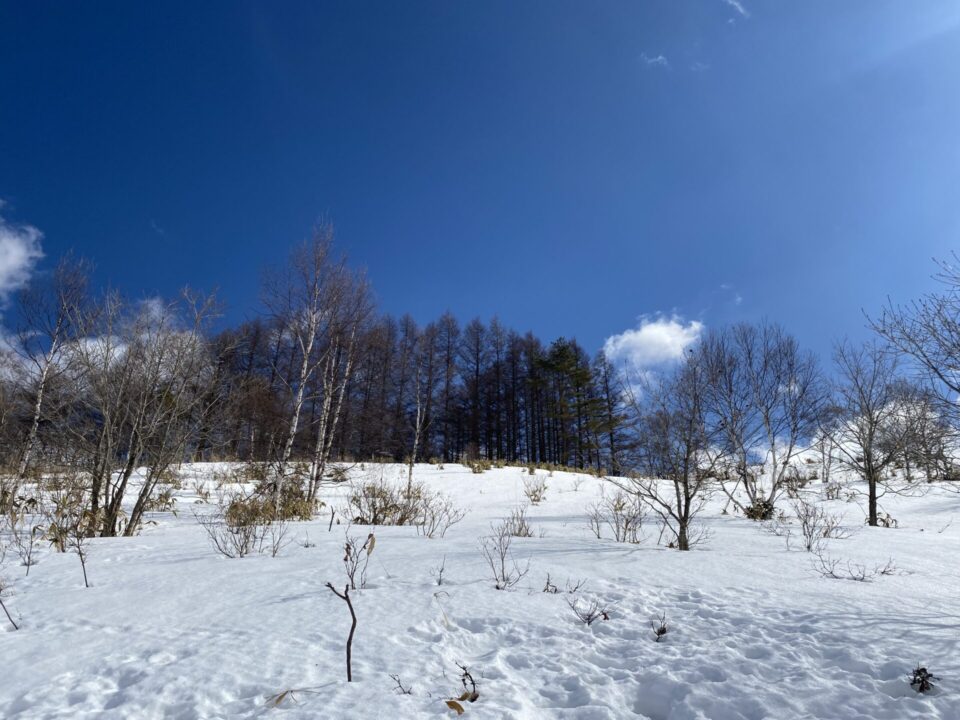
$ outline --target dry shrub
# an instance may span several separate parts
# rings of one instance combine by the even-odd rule
[[[341,513],[350,518],[353,523],[363,525],[392,525],[396,526],[415,525],[418,533],[428,538],[443,537],[449,528],[462,520],[466,513],[456,507],[452,499],[440,493],[431,492],[423,483],[414,483],[401,487],[395,487],[382,479],[355,485],[349,495],[347,508]]]
[[[610,529],[615,541],[620,542],[637,543],[641,542],[641,533],[643,522],[646,516],[643,505],[638,496],[620,491],[612,496],[602,495],[600,500],[588,509],[588,523],[592,532],[598,539],[602,538],[604,526]]]
[[[545,499],[547,488],[546,481],[542,478],[536,476],[524,480],[523,485],[523,492],[531,504],[538,505]]]
[[[424,495],[421,506],[421,518],[417,525],[417,532],[427,538],[444,537],[449,528],[461,521],[466,516],[466,511],[457,508],[451,499],[439,493]]]
[[[277,504],[273,497],[255,492],[251,494],[236,493],[232,496],[222,496],[214,513],[204,515],[194,514],[198,522],[204,529],[212,546],[220,553],[229,558],[239,558],[254,553],[268,552],[274,557],[289,543],[287,521],[291,519],[311,519],[315,505],[298,494],[295,488],[289,493],[285,492],[278,511]]]
[[[567,599],[567,603],[576,617],[578,621],[588,626],[599,620],[610,620],[610,611],[608,607],[598,599],[582,600],[578,597]]]
[[[849,537],[849,533],[842,527],[842,516],[831,514],[818,505],[798,498],[792,505],[798,521],[800,532],[803,538],[803,547],[808,552],[816,552],[826,539],[842,539]]]
[[[327,477],[331,482],[340,483],[349,481],[348,468],[342,465],[334,465],[329,468]]]
[[[506,518],[500,526],[507,535],[515,537],[534,537],[533,530],[527,519],[525,506],[519,506],[513,510],[508,518]]]
[[[475,460],[469,460],[464,463],[471,469],[474,474],[481,474],[486,471],[491,469],[492,464],[489,460],[481,459],[477,459]]]
[[[233,521],[228,521],[225,517],[225,512],[222,508],[217,512],[205,515],[197,514],[195,516],[198,522],[205,531],[210,542],[216,551],[228,558],[241,558],[251,554],[262,552],[268,534],[269,522],[256,521],[250,520],[257,515],[246,508],[241,510],[241,503],[234,504]]]
[[[493,534],[480,539],[480,550],[491,572],[496,590],[506,590],[515,586],[529,571],[529,561],[522,568],[514,559],[511,550],[513,536],[508,531],[505,523],[492,527]]]
[[[420,515],[420,509],[426,489],[422,483],[412,483],[408,493],[394,487],[382,479],[353,485],[348,500],[348,506],[343,514],[350,518],[353,523],[364,525],[415,525]]]

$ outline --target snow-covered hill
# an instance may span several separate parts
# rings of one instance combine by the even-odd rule
[[[829,556],[874,568],[892,560],[897,570],[868,582],[828,579],[813,570],[812,555],[744,518],[722,514],[720,497],[703,514],[710,542],[684,554],[657,545],[658,529],[649,517],[640,545],[595,538],[587,527],[587,508],[598,499],[604,481],[585,475],[539,471],[548,484],[545,501],[527,509],[535,537],[513,539],[513,555],[529,572],[512,591],[497,591],[478,545],[491,527],[524,502],[524,468],[493,469],[478,475],[459,465],[416,466],[416,478],[449,495],[468,515],[442,538],[421,538],[412,527],[352,527],[352,535],[376,534],[366,587],[352,593],[359,622],[353,649],[354,683],[345,682],[344,644],[350,622],[347,606],[324,586],[329,581],[342,588],[344,524],[328,525],[328,517],[291,525],[291,543],[275,558],[266,553],[230,560],[214,552],[193,514],[210,510],[187,489],[179,491],[176,515],[161,512],[139,537],[91,541],[88,566],[92,588],[85,589],[77,556],[44,550],[27,578],[8,554],[3,573],[16,582],[7,602],[23,626],[0,633],[0,716],[7,718],[435,718],[455,715],[444,701],[462,694],[459,664],[467,667],[479,686],[476,703],[464,702],[466,718],[651,718],[657,720],[960,718],[960,496],[937,487],[919,498],[886,498],[884,508],[900,521],[897,529],[866,528],[857,502],[829,501],[830,511],[844,514],[852,538],[827,541]],[[919,662],[941,678],[932,694],[920,695],[909,687],[908,674]],[[577,597],[582,608],[597,600],[610,616],[585,626],[567,603]],[[185,488],[212,475],[213,465],[184,467]],[[346,483],[326,493],[327,506],[341,507],[349,489]],[[664,613],[669,631],[656,643],[650,623]],[[381,467],[353,468],[353,479],[380,475]],[[406,468],[386,466],[386,479],[400,483]],[[543,592],[548,574],[560,593]],[[586,581],[574,596],[564,588]],[[399,693],[393,674],[411,694]],[[808,487],[819,499],[820,483]]]

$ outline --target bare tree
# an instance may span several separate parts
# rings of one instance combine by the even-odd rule
[[[835,347],[834,356],[839,381],[836,391],[836,403],[841,412],[840,420],[831,428],[840,463],[860,475],[868,485],[868,524],[878,526],[877,498],[892,486],[884,475],[903,451],[904,427],[900,420],[902,395],[897,391],[897,358],[877,343],[869,343],[859,347],[845,343]]]
[[[67,255],[56,267],[49,282],[28,287],[18,294],[19,313],[24,322],[16,334],[15,349],[29,369],[30,377],[26,383],[32,402],[31,416],[20,454],[13,492],[25,479],[37,446],[40,424],[49,403],[48,394],[51,385],[69,368],[69,354],[65,352],[83,332],[81,322],[87,295],[87,278],[90,266]]]
[[[332,319],[329,334],[331,345],[323,355],[320,391],[320,414],[316,421],[316,433],[308,499],[314,500],[329,461],[334,439],[342,416],[345,395],[355,366],[360,331],[373,311],[369,289],[365,278],[349,272],[342,266],[335,281],[340,287],[331,313]]]
[[[898,398],[899,412],[894,421],[901,426],[899,434],[902,439],[901,454],[895,464],[902,467],[906,482],[913,482],[920,473],[926,482],[953,477],[954,471],[950,448],[955,432],[944,409],[929,387],[921,386],[905,380],[898,380],[895,385]]]
[[[275,491],[278,513],[285,479],[307,401],[317,373],[322,372],[321,384],[323,395],[313,456],[314,464],[308,493],[315,493],[329,453],[345,390],[351,373],[359,328],[370,312],[369,296],[365,282],[350,272],[343,257],[334,256],[332,224],[325,222],[318,225],[311,240],[298,248],[292,256],[286,273],[268,280],[265,301],[277,327],[277,342],[289,344],[289,360],[280,366],[281,356],[276,356],[273,375],[284,387],[288,396],[289,415],[281,446],[275,461],[276,478]]]
[[[332,249],[333,229],[328,223],[317,227],[311,241],[298,248],[291,258],[290,266],[285,276],[271,279],[267,289],[267,305],[277,324],[278,343],[284,340],[290,342],[297,362],[296,369],[291,377],[284,368],[276,368],[275,377],[283,383],[290,395],[290,413],[286,433],[276,463],[277,483],[275,493],[278,512],[286,468],[292,453],[309,384],[321,362],[315,357],[314,348],[321,339],[328,315],[327,281],[332,269]]]
[[[743,324],[710,334],[704,341],[701,350],[709,377],[707,388],[707,405],[714,422],[723,430],[722,439],[731,461],[729,476],[722,477],[721,486],[732,502],[751,518],[764,520],[772,516],[774,505],[788,480],[791,466],[797,455],[815,435],[828,393],[814,356],[801,350],[796,340],[775,324],[763,323],[758,325]],[[736,491],[743,490],[745,501]]]
[[[871,320],[871,325],[878,334],[910,359],[922,380],[933,390],[943,409],[955,422],[959,419],[956,399],[960,392],[960,274],[959,259],[955,253],[950,261],[939,261],[940,271],[934,276],[942,285],[942,291],[930,293],[904,306],[889,304],[878,319]]]
[[[418,334],[414,350],[414,381],[412,389],[413,399],[413,409],[411,413],[412,439],[412,447],[408,465],[407,492],[409,498],[412,491],[414,466],[420,449],[422,436],[429,422],[429,418],[426,411],[427,401],[425,394],[429,393],[431,389],[428,383],[424,382],[425,347],[428,340],[422,334]]]
[[[107,536],[136,534],[152,504],[155,491],[173,463],[182,461],[188,454],[187,446],[197,431],[193,420],[197,409],[207,395],[206,388],[212,377],[212,361],[205,336],[207,325],[216,307],[212,298],[185,291],[181,299],[172,303],[154,299],[130,305],[114,294],[106,295],[90,315],[93,334],[70,348],[72,367],[69,405],[60,419],[70,463],[83,468],[90,484],[89,511],[95,521],[88,524],[91,533]],[[144,468],[133,507],[125,504],[128,489],[134,485],[138,468]]]
[[[638,433],[636,441],[637,464],[643,474],[624,479],[610,478],[610,482],[637,497],[658,516],[663,527],[672,537],[671,545],[682,551],[688,550],[704,537],[694,529],[693,522],[709,496],[717,467],[722,459],[720,429],[710,423],[705,404],[708,388],[708,376],[699,353],[694,350],[687,353],[677,367],[664,377],[656,379],[640,379],[629,392],[629,405],[635,416]]]

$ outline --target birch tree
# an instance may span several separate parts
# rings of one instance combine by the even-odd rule
[[[330,311],[329,347],[322,353],[322,367],[319,391],[319,416],[315,421],[316,431],[312,459],[310,484],[307,499],[314,500],[329,461],[334,440],[342,415],[346,392],[354,370],[361,332],[372,311],[369,288],[365,279],[343,267],[333,280],[338,286],[332,300]]]
[[[307,402],[313,399],[309,394],[318,372],[325,372],[320,384],[328,391],[320,401],[324,406],[314,444],[314,468],[308,492],[314,493],[333,438],[334,416],[339,416],[343,390],[351,372],[359,324],[366,316],[359,310],[367,305],[366,284],[355,278],[347,267],[345,259],[334,255],[332,225],[323,222],[315,230],[312,238],[293,253],[287,272],[271,279],[267,286],[266,303],[278,327],[279,341],[289,345],[288,367],[275,367],[275,376],[288,395],[288,421],[274,465],[276,478],[274,485],[276,508],[278,514],[288,468]],[[348,314],[354,322],[343,323]]]
[[[28,368],[27,391],[31,399],[31,413],[28,427],[22,446],[16,474],[14,491],[25,479],[37,447],[39,427],[49,401],[48,394],[51,386],[68,368],[64,351],[82,332],[80,320],[82,316],[87,294],[88,265],[69,256],[61,260],[48,283],[39,283],[18,293],[19,314],[23,322],[16,336],[15,348]]]

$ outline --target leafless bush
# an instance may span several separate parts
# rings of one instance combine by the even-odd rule
[[[545,499],[547,488],[546,481],[541,477],[536,476],[524,480],[523,485],[523,491],[529,502],[534,505],[537,505]]]
[[[408,695],[412,695],[412,686],[404,686],[401,679],[399,675],[395,674],[391,674],[390,677],[394,682],[396,686],[394,690],[397,694]]]
[[[877,516],[877,525],[886,528],[898,528],[898,521],[888,513],[879,512]],[[869,517],[865,522],[869,523]]]
[[[348,500],[348,507],[341,513],[351,519],[353,523],[363,525],[394,525],[398,526],[416,524],[422,515],[423,501],[428,492],[421,483],[413,483],[402,490],[389,484],[382,477],[378,480],[353,485]]]
[[[826,539],[844,539],[850,536],[841,525],[842,517],[826,512],[822,507],[802,499],[797,499],[791,504],[798,521],[800,532],[803,538],[803,548],[808,552],[813,552],[819,549]]]
[[[347,505],[341,512],[355,524],[380,526],[385,525],[401,526],[406,525],[415,525],[418,534],[429,538],[444,537],[447,531],[465,517],[466,512],[457,508],[452,500],[441,493],[431,492],[424,484],[411,482],[402,487],[394,487],[381,477],[379,480],[353,485]]]
[[[10,582],[2,575],[2,565],[5,558],[6,547],[0,542],[0,606],[14,630],[19,629],[3,599],[9,596]]]
[[[3,520],[11,543],[20,560],[21,565],[26,568],[25,575],[29,576],[31,566],[35,564],[34,553],[37,539],[42,537],[44,533],[42,525],[34,523],[35,517],[27,511],[35,509],[39,506],[34,500],[33,504],[14,504],[10,506]]]
[[[271,522],[268,526],[265,547],[269,549],[271,557],[276,557],[286,547],[292,542],[292,538],[288,537],[289,525],[286,521],[281,519]]]
[[[513,535],[507,530],[506,522],[492,527],[494,534],[480,539],[480,548],[493,576],[494,585],[497,590],[504,590],[512,588],[529,572],[529,561],[522,569],[515,560],[511,552],[511,547]]]
[[[431,571],[431,575],[436,578],[436,582],[437,586],[443,586],[443,577],[445,570],[445,565],[446,555],[444,555],[440,565]]]
[[[516,537],[534,537],[533,529],[526,518],[526,506],[519,506],[511,511],[511,515],[503,521],[501,526],[506,534]]]
[[[88,545],[89,539],[95,536],[104,516],[102,508],[96,512],[88,508],[88,495],[81,476],[70,474],[51,478],[48,486],[47,501],[43,503],[44,521],[47,525],[45,536],[56,550],[60,552],[75,551],[80,560],[85,587],[89,587],[87,571]]]
[[[210,501],[211,491],[207,488],[205,480],[199,479],[194,479],[192,482],[192,489],[193,493],[196,497],[196,503],[206,503]]]
[[[570,580],[568,579],[565,584],[565,590],[562,591],[572,595],[582,589],[585,585],[586,581],[581,579],[572,584]],[[544,593],[555,594],[561,593],[561,591],[557,585],[551,581],[550,573],[548,573],[543,591]]]
[[[657,616],[655,620],[650,623],[654,636],[654,641],[658,642],[669,632],[669,627],[666,621],[666,615],[665,612]]]
[[[361,545],[359,538],[349,535],[349,531],[345,533],[344,556],[343,561],[350,588],[356,590],[358,579],[361,590],[366,584],[366,570],[375,545],[375,537],[373,533],[368,534],[366,539]]]
[[[92,531],[88,525],[82,518],[71,528],[68,538],[68,546],[75,551],[80,561],[81,565],[85,588],[90,588],[87,571],[88,543],[91,537]]]
[[[326,477],[330,482],[339,484],[348,481],[349,477],[348,468],[342,465],[335,465],[328,468],[328,474]]]
[[[208,514],[194,513],[198,522],[205,531],[211,544],[216,551],[228,558],[241,558],[254,553],[268,552],[274,557],[289,543],[285,507],[295,514],[292,508],[281,503],[280,516],[276,515],[277,505],[274,497],[255,491],[251,493],[236,492],[232,495],[225,492],[220,494],[215,511]]]
[[[156,491],[148,498],[143,502],[143,512],[170,512],[175,518],[178,514],[176,508],[177,499],[174,495],[174,487],[164,487],[162,490]]]
[[[223,513],[219,511],[211,514],[204,514],[194,513],[197,521],[207,534],[208,539],[215,550],[226,557],[231,558],[241,558],[253,553],[261,551],[268,531],[268,523],[258,523],[232,524],[225,519]]]
[[[760,527],[763,531],[777,537],[785,537],[788,549],[790,546],[790,539],[792,535],[792,530],[785,515],[781,512],[780,514],[769,520],[761,522]]]
[[[572,598],[567,600],[567,603],[579,621],[588,626],[598,620],[610,620],[610,613],[608,607],[597,599],[581,602],[581,598]]]
[[[815,553],[813,564],[814,570],[823,577],[831,579],[848,580],[860,582],[869,582],[879,576],[888,576],[898,574],[899,570],[890,558],[885,565],[876,565],[871,568],[864,564],[850,561],[844,561],[828,556],[823,551]]]
[[[417,523],[417,533],[428,538],[438,537],[443,538],[450,527],[460,522],[466,516],[466,511],[457,508],[451,499],[439,493],[424,493],[421,497],[420,516]]]
[[[81,478],[71,475],[58,476],[49,479],[46,485],[45,500],[42,504],[43,520],[45,525],[44,536],[57,552],[66,553],[70,546],[70,537],[82,521],[86,499]]]
[[[640,532],[646,515],[643,505],[638,496],[618,490],[612,497],[603,494],[600,500],[588,509],[588,523],[592,532],[598,539],[602,538],[604,526],[609,528],[617,542],[637,543],[641,542]]]

